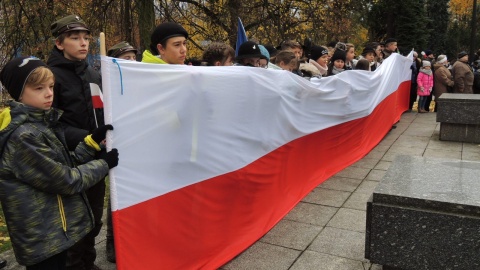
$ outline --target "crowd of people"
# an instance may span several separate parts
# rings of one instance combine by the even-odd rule
[[[0,198],[15,255],[18,263],[29,269],[99,269],[94,263],[96,258],[95,239],[101,229],[105,190],[105,177],[110,169],[118,165],[119,153],[115,148],[107,152],[105,148],[106,133],[114,127],[104,123],[103,110],[93,105],[92,92],[101,88],[101,75],[86,63],[90,39],[90,30],[82,19],[75,15],[69,15],[52,23],[51,32],[56,42],[46,63],[32,57],[20,57],[12,60],[0,71],[0,81],[13,99],[0,115],[0,141],[2,145],[0,168]],[[352,43],[333,42],[325,46],[301,44],[292,40],[285,41],[277,47],[246,40],[236,51],[226,43],[212,42],[205,50],[199,65],[208,66],[246,66],[269,69],[286,70],[306,78],[331,76],[354,69],[374,71],[393,53],[398,53],[397,40],[390,38],[383,43],[374,42],[362,48],[360,55],[356,58],[356,48]],[[465,52],[458,53],[458,59],[452,67],[445,55],[439,55],[435,61],[432,51],[425,51],[423,61],[416,54],[412,66],[412,96],[410,110],[418,94],[419,113],[428,111],[432,93],[437,97],[446,92],[472,93],[473,71],[468,64],[468,56]],[[188,32],[179,24],[168,22],[158,25],[152,33],[150,47],[141,54],[141,62],[159,64],[187,64],[187,46]],[[124,40],[108,49],[108,56],[137,62],[138,50]],[[110,204],[107,206],[107,260],[116,262]]]

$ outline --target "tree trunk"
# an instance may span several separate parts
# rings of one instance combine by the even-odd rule
[[[138,20],[139,25],[140,43],[140,50],[142,51],[146,49],[149,49],[151,32],[152,32],[155,26],[155,13],[154,0],[138,0],[137,3],[137,7],[139,22]]]

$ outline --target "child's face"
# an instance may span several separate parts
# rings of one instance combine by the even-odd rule
[[[54,80],[55,79],[51,78],[46,81],[42,83],[38,84],[27,84],[24,89],[19,101],[24,104],[33,107],[45,110],[47,110],[51,108],[53,100],[53,94]]]
[[[344,67],[344,61],[340,59],[338,59],[334,61],[334,66],[338,69],[343,69]]]
[[[355,49],[352,47],[347,51],[346,56],[346,61],[348,61],[348,62],[353,60],[355,56]]]
[[[180,36],[178,37],[173,37],[168,39],[164,48],[161,44],[157,44],[157,48],[161,56],[162,60],[170,64],[184,64],[186,58],[187,48],[187,42],[186,37]]]
[[[262,58],[262,60],[261,58],[259,62],[260,66],[260,67],[265,68],[267,68],[268,64],[268,61],[267,60]]]
[[[431,66],[425,66],[424,69],[430,70],[431,68]]]
[[[246,66],[259,67],[260,67],[260,58],[258,57],[253,57],[251,58],[246,58],[242,60],[242,64]]]
[[[374,61],[375,54],[371,52],[370,52],[365,55],[365,59],[369,61],[370,62]]]
[[[290,51],[294,53],[298,61],[300,59],[303,53],[303,50],[300,48],[295,47],[295,48],[288,49],[288,51]]]
[[[136,61],[136,54],[132,51],[128,51],[130,52],[126,52],[120,55],[118,58],[132,61]]]
[[[328,60],[329,62],[330,56],[328,54],[324,54],[326,55],[322,55],[318,60],[317,58],[317,63],[322,66],[325,67],[328,65]]]
[[[63,51],[64,57],[70,60],[74,61],[78,61],[86,59],[88,52],[89,47],[90,35],[85,31],[80,31],[72,33],[70,36],[65,37],[65,39],[61,42],[56,39],[56,45],[59,50]]]
[[[397,42],[393,42],[389,43],[387,47],[386,47],[388,50],[393,52],[397,50]]]

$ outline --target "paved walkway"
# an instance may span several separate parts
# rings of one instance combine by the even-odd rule
[[[302,269],[341,270],[382,270],[381,266],[369,263],[364,257],[366,202],[390,165],[395,156],[399,154],[430,157],[480,161],[480,145],[463,143],[439,141],[439,123],[436,123],[436,113],[428,113],[420,114],[413,112],[403,114],[401,120],[369,154],[359,161],[340,172],[317,187],[268,233],[249,248],[221,268],[222,270],[253,269],[298,270]],[[106,270],[115,269],[115,264],[105,261],[105,229],[97,239],[98,252],[97,265]],[[9,262],[7,269],[23,269],[15,263],[12,251],[2,254]]]

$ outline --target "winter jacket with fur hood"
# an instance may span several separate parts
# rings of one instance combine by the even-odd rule
[[[92,160],[96,150],[82,141],[73,152],[68,152],[62,127],[58,122],[61,113],[53,108],[47,111],[31,107],[18,102],[12,101],[9,109],[5,109],[0,115],[0,146],[2,147],[0,169],[0,198],[14,252],[18,263],[22,265],[32,265],[40,262],[69,248],[86,235],[93,227],[93,216],[87,199],[83,192],[104,178],[109,169],[105,160]]]

